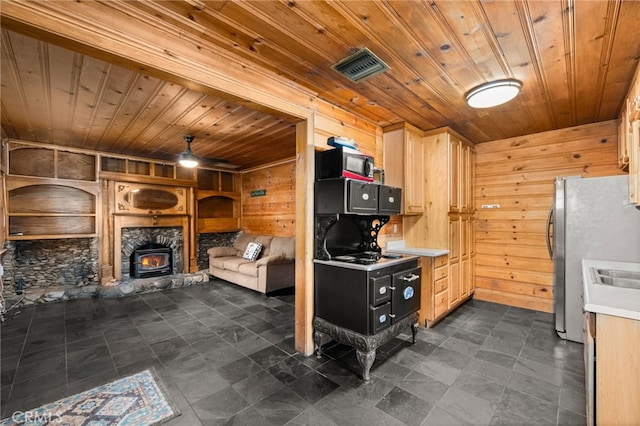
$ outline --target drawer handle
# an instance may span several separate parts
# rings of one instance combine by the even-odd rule
[[[366,201],[367,200],[369,199],[369,195],[367,193],[363,193],[362,195],[362,199]]]
[[[383,314],[379,316],[379,323],[381,323],[381,324],[387,321],[387,316],[384,314]]]
[[[394,197],[390,196],[388,199],[389,203],[394,203],[395,201]]]
[[[402,279],[408,282],[411,282],[415,280],[420,278],[420,276],[415,274],[409,274],[411,275],[401,277],[401,279]]]
[[[387,290],[385,286],[379,288],[379,294],[382,295],[386,294]]]

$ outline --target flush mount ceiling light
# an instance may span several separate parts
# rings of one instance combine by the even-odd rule
[[[487,108],[503,104],[513,99],[519,94],[522,84],[520,81],[513,79],[505,79],[490,82],[479,85],[468,92],[465,96],[468,105],[474,108]]]
[[[193,140],[193,136],[189,135],[185,135],[184,139],[187,144],[187,149],[178,155],[178,161],[180,165],[186,168],[193,168],[197,167],[199,163],[199,159],[191,150],[190,145]]]

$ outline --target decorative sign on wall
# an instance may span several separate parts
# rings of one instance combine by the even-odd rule
[[[255,190],[250,192],[250,196],[252,197],[256,197],[265,196],[266,194],[266,189],[258,189],[260,190]]]

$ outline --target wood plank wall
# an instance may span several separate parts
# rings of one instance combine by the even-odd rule
[[[477,299],[553,313],[553,263],[550,259],[546,245],[546,223],[549,210],[553,203],[554,187],[553,183],[556,176],[580,175],[590,177],[623,174],[617,167],[617,120],[604,122],[489,142],[476,145],[475,206],[477,210],[476,233],[476,250],[475,295]],[[500,205],[500,208],[482,208],[482,205]]]
[[[250,171],[242,174],[241,205],[242,216],[241,220],[243,232],[253,234],[263,234],[279,236],[294,236],[296,228],[295,216],[296,212],[296,199],[295,195],[296,181],[296,162],[292,159],[291,161]],[[251,191],[265,190],[266,194],[262,196],[251,196]]]

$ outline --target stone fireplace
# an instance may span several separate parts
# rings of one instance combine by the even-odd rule
[[[183,244],[182,227],[135,227],[122,229],[121,244],[121,264],[122,282],[132,278],[144,278],[148,277],[184,273]],[[142,257],[146,257],[147,265],[142,265],[143,261]],[[169,262],[166,264],[160,263],[163,261]],[[141,273],[136,274],[136,270]]]
[[[189,236],[189,216],[150,216],[116,215],[114,219],[113,248],[113,279],[120,281],[125,281],[132,278],[131,273],[131,257],[135,250],[147,244],[152,243],[162,245],[171,249],[172,259],[172,274],[178,274],[188,272],[189,248],[185,241]],[[103,270],[103,282],[106,277]]]

